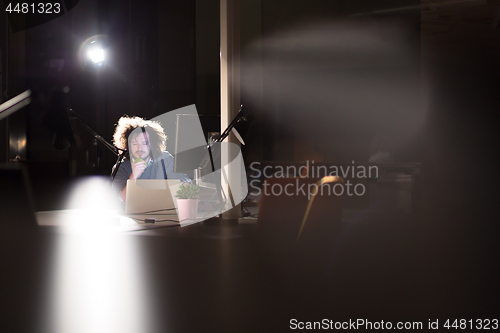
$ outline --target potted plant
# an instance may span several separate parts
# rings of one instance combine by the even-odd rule
[[[198,208],[200,187],[196,185],[187,182],[181,184],[176,194],[177,200],[178,216],[180,222],[188,220],[195,220]]]

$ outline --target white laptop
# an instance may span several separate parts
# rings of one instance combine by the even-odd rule
[[[159,179],[129,180],[127,181],[126,198],[125,213],[138,222],[147,222],[146,220],[158,222],[177,222],[179,221],[174,200],[175,200],[175,194],[180,185],[180,180],[176,179],[168,179],[170,180]]]

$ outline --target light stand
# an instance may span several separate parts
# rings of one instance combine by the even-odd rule
[[[87,124],[70,108],[70,113],[72,114],[73,118],[79,121],[82,125],[94,138],[94,144],[97,145],[97,141],[101,142],[104,146],[113,152],[117,156],[117,160],[115,165],[110,176],[110,181],[113,181],[120,166],[123,160],[124,155],[127,151],[126,149],[122,149],[115,146],[110,143],[106,140]]]
[[[247,121],[242,110],[243,106],[242,104],[238,113],[228,126],[215,142],[220,144],[229,136],[230,132],[234,129],[236,125],[242,121]],[[225,201],[222,197],[222,193],[221,178],[215,179],[215,183],[217,195],[219,202],[218,207],[219,215],[221,215],[225,206]],[[215,176],[215,168],[213,155],[212,148],[212,144],[208,143],[207,148],[210,160],[211,167],[215,178],[219,178]],[[221,173],[226,183],[229,183],[225,172],[223,167],[221,165]],[[232,207],[235,207],[234,199],[230,192],[228,195],[231,201]]]
[[[215,141],[217,142],[221,142],[225,140],[229,135],[230,131],[234,129],[236,125],[242,121],[246,121],[246,118],[242,110],[243,109],[243,105],[241,105],[238,113],[236,116],[217,140]],[[241,143],[244,144],[244,142]]]

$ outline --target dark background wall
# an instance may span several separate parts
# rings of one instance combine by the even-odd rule
[[[258,9],[256,2],[242,2],[248,8],[246,13],[254,11],[253,17],[242,15],[242,103],[258,103],[262,131],[260,141],[270,149],[262,149],[262,158],[266,160],[310,160],[334,162],[366,162],[371,155],[370,148],[373,138],[383,132],[391,132],[395,136],[401,136],[389,122],[401,121],[401,126],[413,126],[406,124],[417,117],[420,122],[422,110],[406,101],[405,96],[419,100],[420,28],[420,4],[412,1],[397,4],[384,1],[375,2],[315,1],[308,3],[299,1],[288,4],[280,1],[262,2]],[[399,87],[400,81],[408,86],[405,90]]]
[[[52,133],[41,125],[54,91],[69,90],[65,95],[65,106],[77,112],[83,120],[109,140],[116,120],[123,114],[138,115],[148,118],[195,102],[201,114],[215,115],[219,113],[219,1],[127,1],[85,1],[58,19],[16,34],[26,34],[26,74],[19,76],[11,72],[11,76],[25,78],[23,85],[34,90],[34,102],[28,109],[27,129],[30,139],[24,159],[30,160],[71,160],[70,175],[95,173],[96,159],[91,137],[74,124],[79,147],[61,153],[51,148]],[[371,11],[394,8],[395,4],[387,2],[352,3],[344,1],[285,2],[281,1],[241,1],[242,102],[247,110],[255,112],[256,118],[246,150],[249,158],[259,160],[299,160],[312,159],[336,162],[357,158],[367,160],[369,156],[368,148],[373,135],[360,128],[354,129],[355,134],[345,133],[345,129],[359,121],[356,115],[340,126],[338,114],[346,111],[333,107],[331,92],[345,78],[351,76],[357,80],[351,90],[366,90],[364,69],[346,70],[336,63],[339,58],[353,55],[335,52],[335,46],[345,47],[335,39],[337,21],[350,22],[354,39],[368,29],[353,14],[369,15]],[[86,38],[102,33],[108,37],[109,60],[106,68],[97,75],[81,68],[77,59],[79,48]],[[394,18],[407,23],[394,28],[409,30],[403,41],[414,48],[406,54],[411,67],[419,68],[419,9],[393,13]],[[371,54],[372,50],[360,50],[365,58],[353,64],[358,67],[369,66],[372,72],[384,70],[383,66],[369,64],[371,57],[382,63],[384,54]],[[113,156],[98,145],[99,166],[97,172],[105,175],[113,163]],[[307,45],[308,34],[320,36],[322,45]],[[322,123],[335,123],[334,128],[315,128]],[[337,132],[337,136],[324,137],[317,133]],[[381,26],[375,20],[392,20],[375,17],[373,26]],[[10,57],[10,66],[19,68],[12,62],[19,57]],[[344,100],[345,105],[358,97]],[[413,68],[404,68],[408,74]],[[9,52],[16,54],[12,46]]]
[[[412,1],[259,1],[241,0],[241,102],[256,115],[245,154],[247,163],[265,160],[298,161],[313,160],[331,163],[368,162],[380,151],[393,162],[421,162],[426,194],[430,199],[424,202],[429,216],[436,216],[436,207],[444,207],[459,218],[487,215],[486,205],[498,201],[494,171],[498,100],[499,4],[495,2],[423,3]],[[1,15],[2,95],[5,100],[29,88],[34,92],[31,106],[0,122],[0,160],[15,159],[14,149],[8,147],[10,137],[26,137],[22,160],[29,164],[35,179],[75,177],[96,173],[107,175],[116,158],[102,146],[98,145],[99,166],[96,171],[96,157],[92,137],[77,123],[73,122],[77,143],[67,151],[57,151],[52,147],[53,133],[44,123],[54,92],[69,88],[63,99],[64,107],[74,109],[83,120],[110,141],[118,117],[127,114],[149,118],[195,102],[200,114],[217,115],[220,107],[219,54],[219,1],[197,1],[92,1],[81,1],[68,13],[50,22],[16,33],[9,30],[5,15]],[[84,70],[77,61],[79,47],[89,36],[106,33],[109,43],[109,62],[105,70],[97,74]]]

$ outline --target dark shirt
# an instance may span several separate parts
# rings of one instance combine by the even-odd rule
[[[145,170],[138,179],[165,179],[163,168],[161,161],[163,160],[164,162],[167,179],[179,179],[183,182],[190,182],[190,180],[185,173],[174,173],[174,158],[169,152],[165,151],[157,158],[150,160]],[[112,188],[119,192],[121,192],[126,185],[129,178],[132,172],[132,166],[129,159],[127,157],[121,164],[112,183]]]

